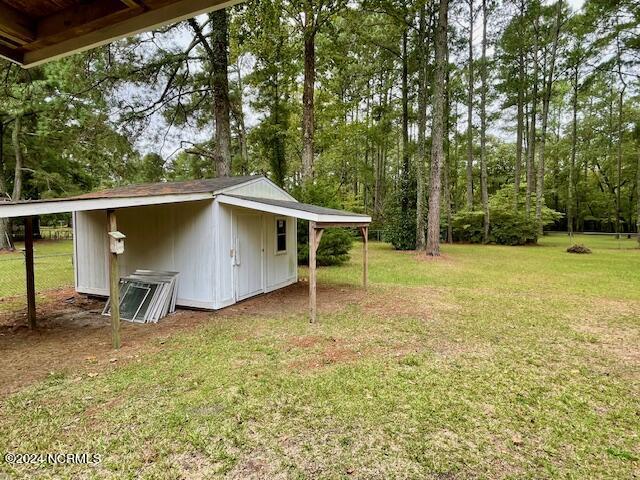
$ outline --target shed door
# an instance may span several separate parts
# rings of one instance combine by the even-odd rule
[[[262,216],[259,214],[253,214],[237,213],[235,217],[235,262],[236,300],[240,300],[264,292],[263,281],[263,227]]]

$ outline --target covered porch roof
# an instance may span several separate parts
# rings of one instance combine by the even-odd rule
[[[333,223],[336,226],[365,226],[371,223],[371,216],[322,207],[311,204],[307,204],[294,201],[288,201],[244,196],[227,194],[223,194],[216,197],[220,203],[236,206],[269,213],[297,218],[310,221],[323,226],[331,226]]]
[[[193,17],[200,14],[232,5],[240,0],[0,0],[0,56],[28,68],[111,42],[115,40]]]

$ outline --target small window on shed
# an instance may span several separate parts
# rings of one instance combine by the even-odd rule
[[[276,221],[276,253],[285,253],[287,249],[287,235],[286,228],[287,224],[286,219],[282,218],[278,218]]]

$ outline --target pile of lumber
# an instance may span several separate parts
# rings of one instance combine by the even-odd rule
[[[120,278],[120,319],[138,323],[156,323],[162,318],[175,311],[178,281],[178,272],[144,270],[136,270],[133,274]],[[111,307],[109,298],[104,308],[103,315],[109,316]]]

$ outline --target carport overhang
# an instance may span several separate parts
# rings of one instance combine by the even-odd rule
[[[132,35],[157,28],[215,10],[227,7],[239,2],[240,0],[42,0],[22,0],[18,1],[0,0],[0,56],[27,68],[87,50]]]
[[[324,229],[331,227],[345,227],[358,228],[363,238],[363,287],[367,289],[368,277],[368,228],[371,221],[371,216],[336,210],[298,202],[257,198],[223,194],[216,197],[219,203],[275,214],[297,218],[309,221],[309,316],[311,324],[317,321],[317,296],[316,292],[317,272],[316,254]]]

